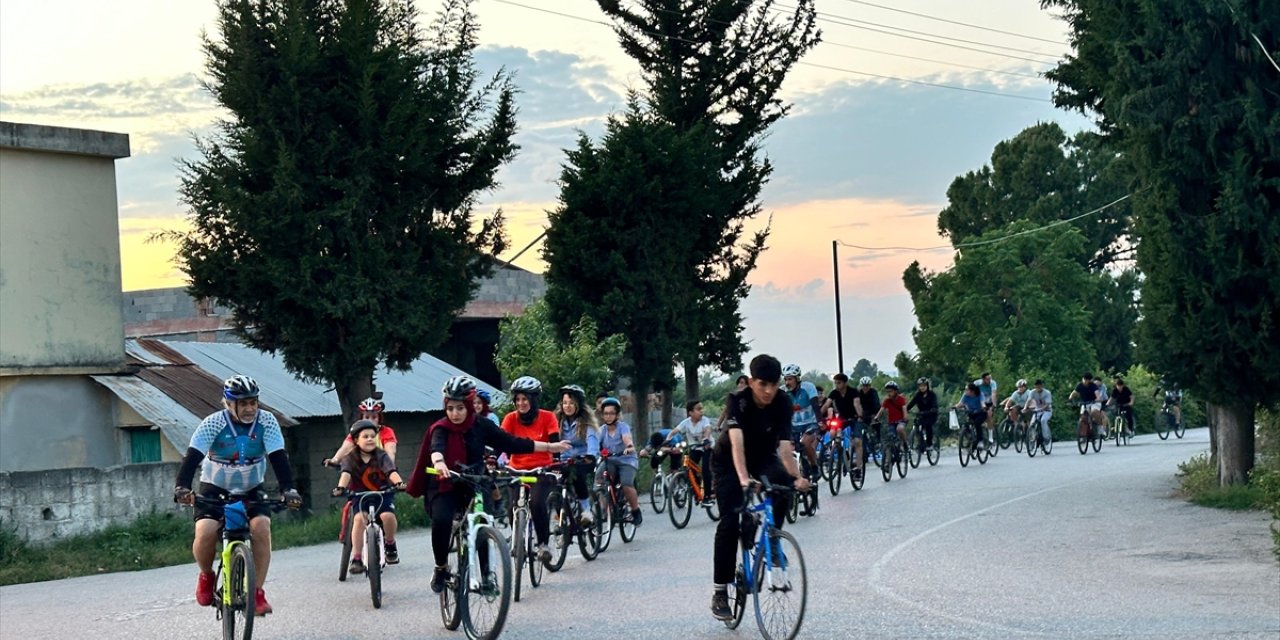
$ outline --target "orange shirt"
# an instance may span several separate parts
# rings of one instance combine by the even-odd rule
[[[525,425],[520,422],[518,413],[513,411],[505,416],[501,426],[503,430],[514,436],[528,439],[538,442],[549,442],[550,434],[559,434],[559,425],[553,412],[539,408],[538,414],[531,425]],[[510,466],[517,469],[527,470],[549,465],[554,461],[551,452],[535,452],[531,453],[510,455]]]

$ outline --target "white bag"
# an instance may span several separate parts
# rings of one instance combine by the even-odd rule
[[[955,431],[959,431],[959,422],[956,411],[949,411],[949,424],[950,430]]]

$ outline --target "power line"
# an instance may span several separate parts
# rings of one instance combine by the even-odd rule
[[[1018,232],[992,239],[986,240],[962,243],[954,245],[944,245],[932,247],[871,247],[852,244],[837,240],[839,244],[846,247],[869,251],[911,251],[922,252],[949,249],[959,249],[987,245],[1005,241],[1017,237],[1038,232],[1075,221],[1101,212],[1131,197],[1134,194],[1127,194],[1111,202],[1088,212],[1069,218],[1055,221],[1043,226]]]
[[[1015,99],[1042,102],[1051,102],[1046,99],[1029,96],[927,82],[845,68],[806,62],[798,60],[797,65],[897,81],[925,86],[970,92]],[[545,13],[575,20],[605,26],[612,29],[614,24],[604,21],[525,4],[511,0],[493,0],[494,2]],[[668,36],[654,32],[643,32],[653,37],[683,42],[696,45],[700,43],[677,37]]]
[[[859,0],[843,0],[851,3],[868,6],[946,23],[1002,34],[1059,45],[1067,45],[1067,43],[1005,30],[944,18],[928,14],[915,12]]]
[[[1228,8],[1232,15],[1233,22],[1239,27],[1247,32],[1258,45],[1264,55],[1279,72],[1280,70],[1280,64],[1272,57],[1264,44],[1257,35],[1243,26],[1239,21],[1235,9],[1227,0],[1223,0],[1223,4]]]
[[[821,44],[897,57],[964,68],[994,73],[1037,79],[1044,79],[1040,75],[968,65],[949,61],[939,60],[891,52],[824,40]]]

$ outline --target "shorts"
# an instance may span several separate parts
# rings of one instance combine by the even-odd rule
[[[817,424],[808,424],[806,425],[792,425],[791,430],[791,439],[793,443],[798,444],[803,436],[812,432],[816,433],[819,429]]]
[[[348,497],[348,501],[351,505],[352,513],[361,513],[365,510],[361,507],[373,504],[378,504],[378,497],[372,496],[366,496],[362,499],[355,496]],[[396,494],[383,494],[381,504],[377,511],[377,516],[386,513],[395,513],[394,499]],[[361,504],[362,500],[364,504]]]
[[[261,484],[238,496],[246,501],[246,512],[250,521],[257,517],[262,516],[269,518],[271,512],[269,506],[258,502],[266,497]],[[224,505],[208,502],[196,501],[194,505],[194,520],[210,519],[222,521],[224,517]],[[214,485],[202,482],[199,486],[197,494],[202,497],[212,499],[228,494],[227,490],[221,488]]]
[[[637,471],[636,467],[609,459],[606,462],[606,468],[611,477],[623,486],[630,487],[634,487]],[[603,476],[598,476],[597,480],[598,484],[603,482]]]

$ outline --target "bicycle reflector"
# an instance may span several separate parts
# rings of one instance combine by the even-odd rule
[[[827,422],[828,429],[834,431],[840,429],[842,425],[842,420],[838,417],[832,417]]]

